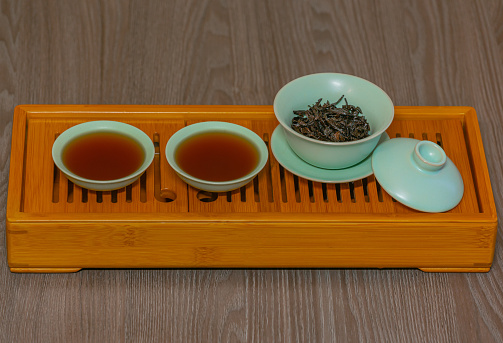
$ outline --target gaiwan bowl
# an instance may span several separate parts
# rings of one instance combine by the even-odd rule
[[[108,191],[122,188],[137,180],[153,161],[155,150],[151,139],[141,130],[131,125],[114,121],[91,121],[76,125],[66,130],[57,137],[52,148],[52,156],[55,164],[65,175],[73,183],[87,189],[98,191]]]
[[[394,117],[394,106],[389,96],[378,86],[364,79],[351,75],[335,73],[320,73],[303,76],[288,83],[280,89],[274,100],[274,113],[285,133],[286,141],[294,152],[304,161],[316,167],[327,169],[341,169],[350,167],[360,162],[370,155],[376,146],[381,136],[390,125]],[[306,110],[321,98],[323,105],[327,100],[331,103],[337,102],[343,95],[350,105],[360,107],[370,126],[370,136],[359,140],[343,142],[329,142],[313,139],[296,132],[291,128],[292,120],[295,116],[293,110]],[[338,107],[345,104],[344,100],[336,106]]]
[[[198,189],[211,192],[226,192],[242,187],[251,181],[264,167],[268,159],[268,150],[263,140],[254,132],[242,126],[227,122],[209,121],[192,124],[181,129],[171,136],[167,143],[165,151],[166,157],[169,164],[183,181]]]

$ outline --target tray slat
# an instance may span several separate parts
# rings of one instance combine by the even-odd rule
[[[395,201],[383,190],[372,176],[351,183],[329,184],[309,181],[287,172],[274,158],[271,152],[268,164],[255,180],[239,190],[219,194],[200,191],[184,184],[169,166],[163,153],[169,136],[186,125],[204,120],[223,120],[246,126],[258,134],[270,148],[270,137],[277,124],[270,106],[117,106],[29,105],[15,108],[7,216],[7,241],[9,265],[14,272],[65,272],[82,268],[183,267],[414,267],[430,271],[487,271],[493,260],[497,218],[475,111],[468,107],[396,107],[394,121],[387,131],[390,137],[411,137],[430,140],[441,145],[459,169],[465,183],[465,193],[459,205],[447,213],[427,214],[410,209]],[[72,184],[55,167],[51,157],[52,144],[59,133],[79,122],[104,119],[127,122],[139,128],[152,138],[157,150],[156,159],[140,180],[121,190],[110,192],[88,191]]]

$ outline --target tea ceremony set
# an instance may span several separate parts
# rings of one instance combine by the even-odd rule
[[[476,114],[471,107],[395,107],[391,99],[379,86],[356,76],[337,73],[319,73],[302,76],[286,84],[278,91],[272,106],[74,105],[20,105],[15,108],[7,212],[7,235],[8,261],[11,272],[74,273],[84,268],[418,268],[427,272],[486,272],[492,266],[497,228],[497,216]]]

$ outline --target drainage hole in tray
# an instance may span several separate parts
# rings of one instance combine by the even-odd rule
[[[218,193],[214,192],[202,191],[198,191],[196,195],[197,199],[202,202],[211,202],[216,201],[218,197]]]

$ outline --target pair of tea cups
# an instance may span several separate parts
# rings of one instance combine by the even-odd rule
[[[52,148],[52,154],[55,164],[65,175],[72,182],[87,189],[99,191],[107,191],[122,188],[136,181],[147,169],[151,164],[155,155],[155,148],[150,137],[137,127],[122,122],[101,120],[87,122],[71,127],[58,136]],[[262,139],[252,131],[242,126],[226,122],[210,121],[212,122],[202,122],[190,125],[176,132],[169,140],[165,149],[165,154],[168,162],[182,180],[195,187],[206,191],[221,192],[239,188],[251,181],[266,164],[268,157],[268,150]],[[192,137],[209,132],[231,134],[246,140],[256,151],[257,158],[253,167],[244,175],[228,180],[219,181],[205,180],[194,176],[181,168],[176,157],[178,150],[182,143]],[[141,160],[136,169],[118,178],[108,179],[98,179],[89,177],[75,169],[72,169],[64,155],[72,152],[67,148],[84,137],[102,134],[113,134],[122,136],[136,143],[143,153]],[[84,163],[95,169],[104,169],[106,164],[121,163],[114,160],[115,156],[111,153],[106,159],[100,158],[100,162],[96,164],[97,156],[88,156]],[[93,154],[98,155],[102,151],[97,151]],[[77,158],[86,158],[84,155]]]

